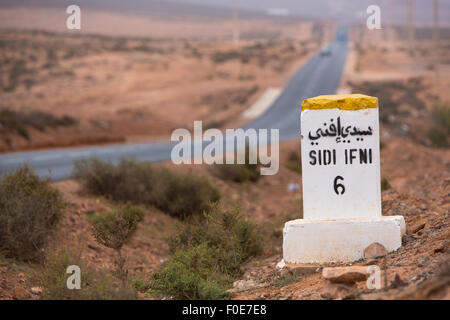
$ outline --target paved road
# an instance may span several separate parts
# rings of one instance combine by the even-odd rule
[[[300,134],[300,104],[303,99],[323,94],[333,94],[338,86],[347,54],[347,43],[341,40],[330,44],[331,55],[322,57],[318,54],[312,57],[297,73],[289,83],[283,92],[270,108],[262,115],[243,128],[253,128],[260,129],[265,128],[275,128],[280,130],[280,140],[284,141],[299,138]],[[168,142],[158,142],[156,143],[144,143],[120,145],[97,146],[25,152],[0,155],[0,172],[3,173],[14,170],[19,166],[28,163],[42,177],[50,176],[53,181],[68,179],[72,170],[74,161],[80,159],[94,157],[115,162],[124,157],[136,159],[140,161],[150,161],[155,162],[169,160],[171,151],[174,143]]]

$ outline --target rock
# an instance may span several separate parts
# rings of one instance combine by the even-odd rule
[[[14,289],[14,293],[13,298],[19,300],[23,300],[30,299],[31,297],[31,296],[24,288],[20,287],[15,287]]]
[[[445,245],[443,244],[439,244],[433,247],[433,253],[441,253],[445,252]]]
[[[425,267],[429,265],[430,263],[431,262],[429,257],[425,256],[418,264],[418,267]]]
[[[229,290],[231,292],[239,292],[266,287],[268,285],[265,283],[259,283],[254,280],[250,279],[251,280],[239,280],[234,282],[233,285],[233,289]]]
[[[320,295],[323,299],[340,299],[338,300],[344,299],[348,299],[355,298],[357,293],[357,289],[351,286],[339,283],[329,283],[322,291]]]
[[[425,223],[420,223],[416,225],[411,228],[411,233],[416,233],[421,230],[425,227]]]
[[[345,267],[324,268],[322,274],[325,279],[329,280],[334,283],[353,283],[366,280],[368,277],[367,271],[367,267],[355,266]]]
[[[35,295],[40,295],[42,292],[42,288],[40,287],[32,287],[31,289],[31,293]]]
[[[278,269],[281,276],[284,276],[289,274],[297,276],[311,275],[320,271],[322,267],[318,265],[298,264],[284,264],[284,261],[282,261],[284,265],[282,269]],[[281,262],[277,265],[277,269],[279,267],[278,266]]]
[[[402,280],[398,274],[396,274],[394,280],[391,282],[390,287],[393,288],[397,288],[407,286],[408,284]]]
[[[422,204],[418,207],[422,210],[427,210],[428,208],[429,207],[425,204]]]
[[[316,273],[320,271],[321,267],[309,265],[308,266],[304,265],[306,266],[294,266],[289,268],[290,273],[297,276],[306,275],[310,275]]]
[[[254,280],[250,279],[251,280],[238,280],[233,283],[233,288],[237,289],[237,290],[241,291],[245,290],[250,287],[254,287],[255,285],[256,284]]]
[[[376,265],[378,262],[378,260],[376,259],[369,259],[365,261],[364,264],[364,265],[368,266],[372,265]]]
[[[420,275],[415,276],[410,280],[414,282],[415,282],[421,279],[422,277],[423,279],[423,275],[422,274],[418,274]]]
[[[364,249],[364,258],[367,259],[373,259],[378,258],[384,256],[388,253],[387,249],[381,244],[377,242],[373,243]]]
[[[88,248],[93,249],[91,250],[97,251],[97,252],[101,250],[98,246],[92,244],[88,244]]]
[[[286,264],[285,264],[284,260],[281,260],[276,266],[277,269],[282,269],[284,268]]]

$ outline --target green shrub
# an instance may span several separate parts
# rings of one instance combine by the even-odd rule
[[[206,242],[210,247],[214,247],[220,249],[221,271],[228,274],[239,274],[241,264],[248,259],[261,253],[262,249],[261,236],[255,225],[243,216],[237,207],[230,211],[221,211],[218,205],[214,205],[210,213],[206,214],[204,221],[194,221],[188,224],[181,229],[178,234],[168,240],[169,246],[172,253],[181,248],[187,249]]]
[[[9,82],[8,86],[7,86],[2,89],[6,92],[9,92],[14,91],[19,83],[20,77],[24,74],[28,72],[26,68],[26,66],[25,61],[21,60],[16,60],[18,61],[15,61],[9,72]]]
[[[433,146],[440,147],[450,147],[449,137],[450,139],[450,106],[445,104],[440,103],[433,106],[432,113],[432,119],[433,123],[432,127],[428,130],[427,135],[431,142]]]
[[[76,161],[73,176],[81,181],[86,191],[93,194],[105,196],[117,201],[130,201],[134,203],[149,204],[154,205],[172,216],[182,219],[201,213],[209,208],[209,203],[219,201],[220,195],[216,188],[212,187],[207,178],[197,177],[190,174],[181,174],[173,172],[166,168],[155,168],[148,162],[141,163],[133,160],[122,160],[117,166],[97,159]]]
[[[433,126],[428,130],[427,135],[433,146],[438,147],[447,147],[449,146],[448,139],[449,135],[441,128],[436,126]]]
[[[246,181],[256,182],[260,177],[260,173],[258,169],[258,165],[254,164],[224,164],[216,166],[219,168],[219,177],[225,180],[230,180],[238,183],[242,183]]]
[[[224,289],[234,279],[242,274],[242,264],[251,258],[262,253],[262,238],[256,226],[243,216],[237,207],[230,211],[223,211],[215,204],[209,214],[205,214],[205,219],[192,222],[183,226],[178,234],[168,239],[170,250],[172,256],[162,269],[153,275],[152,284],[153,291],[157,293],[172,296],[178,299],[216,299],[228,297]]]
[[[295,151],[291,151],[288,156],[288,158],[285,164],[286,167],[291,170],[300,174],[302,173],[302,168],[301,157],[300,152]]]
[[[118,250],[128,241],[137,228],[138,223],[143,219],[144,214],[142,210],[136,207],[129,205],[124,205],[110,211],[105,211],[89,216],[94,229],[94,235],[97,241],[103,245],[113,249]]]
[[[225,51],[223,52],[216,52],[212,54],[211,54],[210,58],[214,63],[219,64],[224,63],[230,60],[240,59],[241,55],[238,51]]]
[[[48,242],[49,238],[54,232],[62,214],[62,210],[65,204],[59,191],[50,186],[49,181],[40,179],[29,167],[25,166],[15,171],[4,176],[0,181],[0,249],[6,256],[16,258],[20,260],[35,260],[41,258],[42,250]]]
[[[261,176],[260,173],[260,166],[258,158],[256,164],[250,164],[250,151],[248,146],[246,146],[245,153],[245,164],[239,164],[236,163],[232,164],[219,164],[215,165],[216,173],[218,177],[224,180],[228,180],[239,183],[242,183],[247,181],[254,182],[258,181]],[[237,156],[234,157],[237,159]]]
[[[389,124],[389,115],[397,115],[402,112],[400,108],[404,105],[407,105],[411,108],[421,110],[426,107],[419,94],[425,87],[424,86],[422,78],[412,78],[406,82],[404,81],[382,81],[384,82],[375,81],[371,82],[365,81],[361,83],[350,83],[352,91],[377,97],[379,101],[380,109],[380,120],[382,123]]]
[[[147,280],[140,278],[136,279],[135,280],[133,286],[137,291],[142,293],[147,292],[150,288],[150,284]]]
[[[81,257],[81,251],[69,251],[65,249],[60,249],[50,253],[47,257],[42,271],[38,277],[39,284],[43,289],[41,299],[58,300],[100,300],[123,299],[137,299],[136,291],[129,287],[122,288],[117,286],[114,282],[112,277],[107,273],[97,271],[87,264]],[[69,265],[75,265],[81,268],[81,288],[72,290],[67,288],[67,280],[69,276],[66,272]]]
[[[448,104],[440,103],[441,104],[436,104],[433,106],[432,113],[432,117],[435,124],[447,129],[448,130],[450,130],[450,107]]]
[[[154,273],[152,277],[152,288],[154,293],[167,295],[177,299],[220,299],[227,298],[228,294],[220,285],[220,274],[216,268],[217,268],[214,250],[205,244],[201,244],[186,250],[184,249],[178,249],[173,255],[170,260],[161,271]]]
[[[93,235],[99,243],[105,246],[116,250],[118,256],[117,265],[117,271],[119,278],[125,281],[126,280],[127,272],[124,267],[125,263],[125,260],[122,255],[121,250],[124,244],[129,240],[136,230],[139,222],[143,219],[144,214],[142,210],[127,204],[110,211],[106,211],[89,216],[93,227]]]
[[[18,134],[28,140],[29,140],[29,133],[26,127],[26,126],[20,119],[15,112],[12,111],[7,109],[3,109],[1,110],[0,111],[0,125],[8,131],[16,132]]]
[[[119,201],[124,199],[119,198],[122,194],[120,189],[117,186],[119,182],[118,171],[112,163],[104,162],[96,158],[89,160],[79,160],[74,163],[74,169],[71,175],[76,179],[81,180],[83,187],[85,191],[94,195],[105,196],[110,197]],[[126,194],[127,190],[122,191]]]
[[[200,214],[204,211],[209,209],[211,202],[217,202],[220,197],[219,192],[211,186],[206,178],[194,176],[190,174],[177,174],[170,171],[166,168],[161,168],[153,195],[155,205],[172,216],[184,219],[192,215]]]
[[[67,115],[60,117],[55,116],[49,113],[44,112],[36,110],[25,113],[19,113],[18,115],[22,122],[27,125],[33,127],[38,130],[43,131],[48,127],[52,128],[70,126],[74,126],[78,124],[77,120]]]
[[[387,178],[385,177],[383,177],[381,181],[381,190],[383,191],[387,190],[391,188],[391,186]]]
[[[61,117],[57,117],[51,114],[40,111],[22,112],[13,111],[8,109],[2,109],[0,112],[0,125],[8,131],[15,132],[28,140],[30,139],[28,129],[28,127],[32,127],[43,132],[48,127],[53,128],[63,126],[73,126],[78,124],[78,120],[66,115]]]
[[[283,276],[279,279],[274,284],[275,287],[280,288],[292,284],[301,280],[301,277],[291,273],[289,273]]]

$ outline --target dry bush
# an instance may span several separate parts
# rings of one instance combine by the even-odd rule
[[[301,174],[302,173],[302,169],[301,156],[300,151],[290,151],[288,155],[288,158],[285,164],[285,166],[289,169],[293,171]]]
[[[441,103],[433,105],[432,114],[432,119],[433,123],[432,127],[428,131],[427,135],[433,145],[437,147],[450,147],[449,137],[450,139],[450,105]]]
[[[25,166],[12,173],[5,175],[0,182],[0,249],[6,256],[16,258],[20,260],[36,260],[41,258],[42,250],[48,242],[49,238],[54,232],[61,217],[65,204],[59,191],[50,186],[49,181],[40,179],[29,167]]]
[[[229,298],[229,295],[221,285],[221,281],[222,276],[216,268],[216,261],[214,249],[208,248],[205,243],[187,250],[177,250],[171,257],[168,263],[159,271],[153,274],[151,285],[152,293],[157,296],[168,296],[174,299],[185,299],[194,300],[198,299],[205,300],[209,299],[216,300]]]
[[[382,191],[389,190],[391,187],[391,185],[389,181],[386,177],[383,177],[381,180],[381,189]]]
[[[366,81],[358,84],[350,83],[353,92],[355,92],[377,97],[379,99],[380,109],[380,120],[384,123],[389,123],[389,115],[402,115],[400,107],[406,105],[417,110],[425,110],[425,105],[421,98],[417,94],[425,88],[422,78],[410,78],[407,82],[401,81],[387,81],[381,82],[377,81],[371,82]]]
[[[201,213],[209,208],[210,203],[218,201],[220,197],[219,193],[206,178],[195,176],[191,174],[182,174],[171,171],[166,168],[155,168],[148,162],[141,163],[133,160],[122,160],[117,166],[97,159],[76,161],[73,176],[81,181],[86,191],[93,194],[109,197],[113,200],[154,205],[172,216],[182,219]]]
[[[173,172],[166,168],[160,169],[156,183],[156,187],[153,193],[154,203],[160,209],[177,218],[184,219],[194,215],[200,215],[204,211],[209,210],[210,204],[218,201],[220,197],[218,190],[211,186],[207,178],[201,177],[197,177],[191,174],[182,174]]]
[[[253,257],[262,253],[262,239],[259,229],[251,222],[241,214],[238,208],[228,211],[224,211],[216,204],[203,220],[192,221],[181,228],[178,234],[168,240],[172,255],[166,264],[157,272],[153,274],[151,286],[154,293],[158,295],[168,295],[178,299],[221,299],[230,297],[225,289],[233,280],[242,275],[242,264],[246,262]]]
[[[3,129],[3,130],[17,133],[18,134],[28,140],[29,138],[29,133],[27,128],[25,124],[21,121],[16,112],[7,109],[3,109],[1,110],[0,111],[0,124]]]
[[[118,258],[116,262],[117,268],[117,275],[125,284],[128,271],[125,268],[125,260],[122,255],[122,247],[129,240],[136,230],[139,222],[143,220],[144,212],[140,209],[127,204],[114,209],[115,210],[100,212],[89,217],[93,227],[93,234],[96,240],[101,244],[116,251]]]
[[[224,180],[230,180],[234,182],[241,183],[248,181],[254,182],[258,181],[260,177],[259,166],[256,164],[223,164],[221,165],[216,165],[219,177]]]
[[[214,63],[219,64],[224,63],[228,61],[237,59],[241,58],[241,54],[237,51],[232,51],[220,51],[213,53],[210,57],[210,58]]]
[[[113,279],[107,272],[95,270],[92,266],[88,265],[81,257],[81,251],[62,249],[57,249],[49,254],[46,258],[43,269],[38,276],[38,281],[43,290],[41,299],[48,300],[121,300],[136,299],[138,294],[129,286],[123,287],[115,283]],[[81,268],[81,288],[70,290],[67,286],[67,280],[69,276],[66,269],[73,264]]]
[[[16,60],[18,61],[15,61],[11,68],[9,72],[9,84],[5,87],[2,89],[6,92],[10,92],[15,90],[19,83],[20,77],[24,74],[28,72],[26,68],[26,64],[25,61],[21,60]]]
[[[253,164],[250,163],[250,150],[248,144],[245,149],[245,163],[243,164],[233,163],[235,164],[226,164],[224,160],[224,164],[218,164],[214,166],[214,172],[220,179],[225,180],[229,180],[234,182],[241,183],[248,181],[255,182],[259,180],[261,176],[260,171],[260,166],[259,159],[257,159],[257,163]],[[237,152],[234,158],[237,159]]]
[[[73,172],[73,176],[81,181],[85,190],[89,193],[100,196],[105,196],[117,201],[130,201],[134,203],[150,203],[154,201],[152,197],[156,175],[153,166],[148,162],[138,162],[124,159],[116,166],[109,162],[102,161],[96,158],[88,160],[82,160],[75,162],[75,167]]]
[[[2,109],[0,112],[0,125],[8,132],[14,132],[29,140],[29,136],[28,127],[32,127],[43,132],[48,127],[52,128],[61,127],[74,126],[78,124],[78,120],[66,115],[61,117],[57,117],[51,114],[40,111],[33,111],[26,113],[24,112],[14,111],[7,109]]]

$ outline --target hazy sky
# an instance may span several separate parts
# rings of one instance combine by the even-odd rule
[[[292,14],[325,18],[360,19],[366,16],[366,9],[371,4],[376,4],[380,6],[381,10],[382,20],[385,18],[393,22],[403,23],[407,21],[408,14],[407,7],[409,0],[238,0],[239,7],[254,10],[264,11],[271,8],[279,8],[288,9]],[[417,23],[431,23],[433,18],[433,0],[415,0],[416,12],[415,17]],[[178,2],[225,6],[231,6],[234,0],[169,0]],[[450,15],[450,0],[439,0],[440,13],[439,14],[442,24],[448,23]]]
[[[265,12],[269,9],[284,9],[289,11],[291,15],[325,19],[333,18],[361,23],[365,23],[367,15],[366,10],[369,5],[376,4],[380,6],[382,24],[405,24],[408,20],[408,6],[409,0],[237,0],[239,8],[255,11]],[[0,7],[7,6],[20,6],[24,7],[39,6],[56,6],[61,7],[68,4],[78,3],[82,6],[86,5],[99,10],[127,11],[132,10],[139,12],[164,10],[169,11],[187,11],[198,10],[198,6],[193,6],[189,4],[206,5],[203,14],[209,14],[206,6],[220,8],[214,11],[230,16],[233,0],[0,0]],[[415,8],[415,20],[417,25],[432,24],[433,18],[433,0],[414,0]],[[450,0],[439,0],[439,19],[442,26],[450,26]]]

